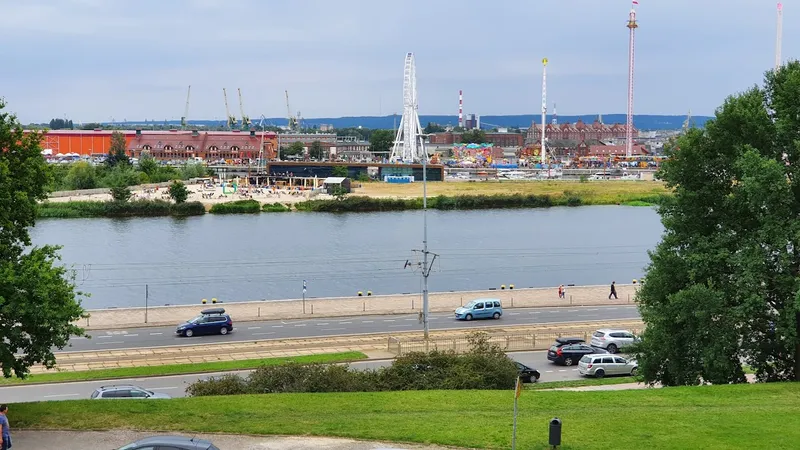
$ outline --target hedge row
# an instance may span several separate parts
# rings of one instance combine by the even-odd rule
[[[474,348],[467,354],[437,351],[426,353],[414,353],[397,358],[391,366],[369,370],[356,370],[343,365],[301,364],[297,363],[259,367],[246,377],[232,374],[198,381],[188,386],[187,393],[192,396],[236,395],[245,394],[327,392],[360,392],[422,390],[510,389],[514,387],[518,373],[515,363],[497,347],[488,344],[486,333],[475,333],[470,338]]]
[[[46,202],[38,205],[38,218],[82,218],[105,217],[147,217],[170,216],[193,216],[205,214],[205,206],[199,202],[189,202],[177,204],[162,200],[136,200],[127,202],[105,201],[81,201],[59,202]]]

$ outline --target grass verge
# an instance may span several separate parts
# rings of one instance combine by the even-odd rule
[[[87,400],[13,404],[13,422],[17,428],[42,429],[129,429],[242,434],[321,435],[373,440],[426,443],[474,448],[509,449],[511,441],[513,391],[417,391],[337,394],[289,394],[188,398],[153,401],[97,401]],[[681,449],[692,448],[715,449],[748,448],[792,449],[800,442],[800,383],[690,387],[608,392],[525,391],[519,398],[517,448],[547,449],[547,423],[554,416],[563,420],[563,449]],[[597,417],[613,419],[613,427],[597,427]]]
[[[213,204],[209,212],[213,214],[252,214],[261,212],[261,204],[256,200],[238,200],[229,202]]]
[[[255,359],[232,361],[225,361],[189,364],[181,364],[108,369],[84,371],[43,373],[32,375],[24,379],[14,378],[0,378],[0,386],[9,385],[82,381],[175,375],[210,372],[218,372],[253,369],[265,365],[276,365],[290,362],[305,363],[332,363],[363,360],[368,356],[360,352],[340,352],[335,353],[276,358]]]
[[[638,380],[633,377],[611,377],[609,378],[600,378],[602,379],[590,378],[577,380],[542,382],[538,382],[533,384],[529,384],[524,387],[529,390],[541,390],[578,387],[593,386],[600,386],[633,383],[638,383]]]

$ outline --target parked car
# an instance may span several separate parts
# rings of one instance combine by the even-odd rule
[[[623,348],[632,344],[637,341],[636,336],[631,332],[627,330],[611,329],[599,329],[593,333],[591,341],[591,346],[604,349],[613,354]]]
[[[225,308],[212,308],[201,311],[201,314],[177,327],[176,334],[180,336],[191,337],[195,335],[214,334],[226,335],[233,330],[233,323],[231,317],[225,313]]]
[[[547,359],[555,363],[567,366],[571,366],[579,361],[584,355],[598,353],[607,353],[605,350],[593,347],[584,343],[585,341],[579,338],[558,338],[548,351]]]
[[[474,319],[486,319],[490,318],[495,319],[499,319],[503,313],[500,299],[482,298],[470,301],[469,303],[455,310],[455,318],[458,320],[463,320],[470,321]]]
[[[91,399],[170,399],[171,397],[166,394],[153,392],[137,386],[131,385],[111,385],[109,386],[103,386],[95,390],[91,395]]]
[[[152,450],[156,449],[161,450],[221,450],[208,440],[176,436],[155,436],[141,439],[135,442],[122,446],[117,450]]]
[[[523,383],[534,383],[538,381],[540,377],[540,372],[521,363],[515,362],[516,365],[519,371],[519,376],[522,380]]]
[[[635,376],[639,365],[633,360],[628,360],[619,356],[608,354],[594,354],[582,357],[578,365],[578,370],[581,375],[586,376],[593,376],[597,378],[602,378],[607,375],[628,375]]]

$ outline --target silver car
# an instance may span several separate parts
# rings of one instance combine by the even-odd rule
[[[617,351],[636,342],[637,338],[633,333],[627,330],[613,329],[599,329],[593,333],[590,345],[594,347],[605,349],[612,354],[617,353]]]
[[[109,386],[103,386],[95,390],[90,397],[93,399],[170,399],[171,397],[166,394],[153,392],[134,385],[113,385]]]
[[[578,364],[578,370],[581,375],[586,376],[593,376],[597,378],[602,378],[607,375],[626,375],[635,376],[639,365],[633,360],[628,360],[619,356],[607,354],[600,354],[598,355],[587,355],[582,357]]]

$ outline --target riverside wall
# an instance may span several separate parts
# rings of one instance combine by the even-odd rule
[[[422,294],[412,294],[365,296],[307,299],[271,300],[207,304],[126,308],[113,308],[87,311],[88,316],[76,322],[79,326],[89,329],[105,329],[176,325],[198,314],[203,309],[223,306],[235,322],[265,320],[297,319],[306,318],[418,313],[422,308]],[[608,299],[609,285],[597,286],[570,286],[566,288],[566,298],[558,298],[557,288],[537,288],[473,291],[435,292],[429,293],[430,311],[435,312],[451,311],[475,298],[499,298],[505,308],[590,306],[595,305],[624,305],[633,303],[638,285],[617,285],[618,300]]]

